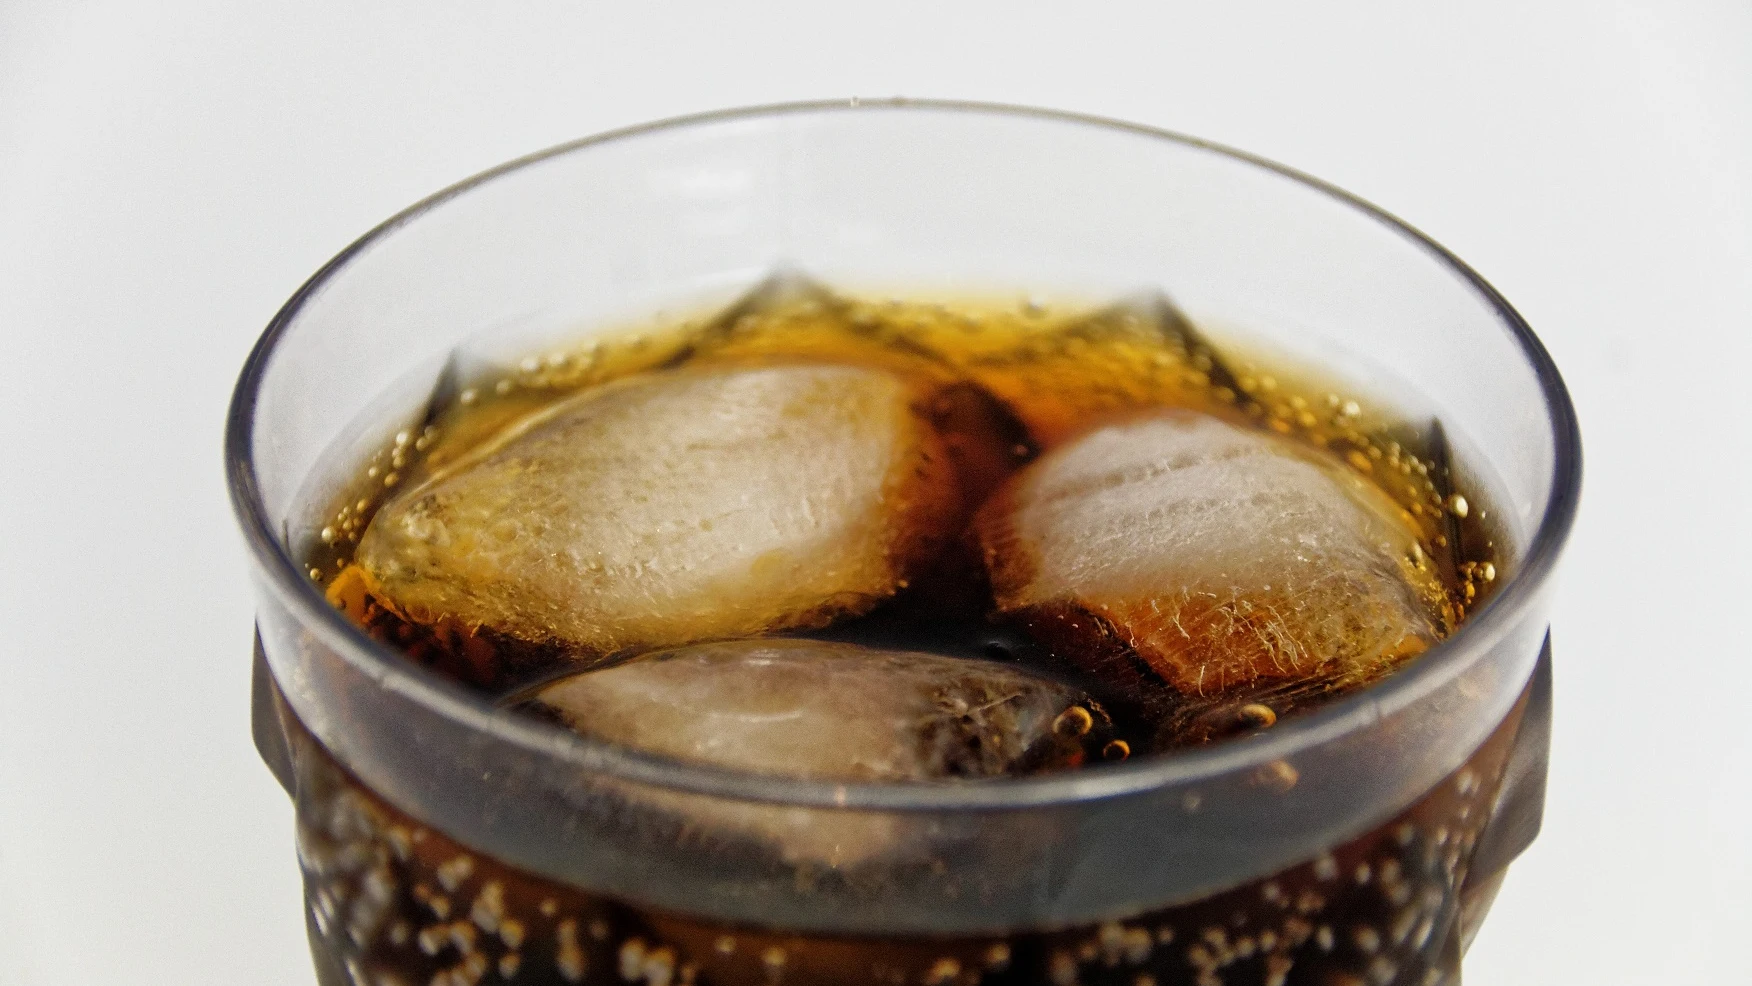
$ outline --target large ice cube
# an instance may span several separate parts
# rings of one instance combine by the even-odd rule
[[[1186,411],[1166,411],[1096,429],[1038,459],[981,509],[975,523],[1001,610],[1024,616],[1031,630],[1069,657],[1098,672],[1144,680],[1153,672],[1185,697],[1213,697],[1238,689],[1304,681],[1330,687],[1360,682],[1429,647],[1441,636],[1442,586],[1423,554],[1409,516],[1378,489],[1343,466],[1280,437]]]
[[[569,677],[540,691],[532,701],[580,733],[648,752],[711,765],[803,779],[854,781],[909,781],[1002,776],[1075,765],[1106,738],[1106,714],[1077,689],[1006,664],[813,640],[771,639],[700,644]]]
[[[375,516],[356,552],[372,591],[418,623],[456,622],[532,641],[562,644],[581,658],[822,624],[839,614],[864,611],[898,589],[933,556],[962,511],[956,478],[940,441],[916,406],[926,400],[898,376],[843,365],[792,365],[655,373],[594,388],[538,413],[388,504]]]

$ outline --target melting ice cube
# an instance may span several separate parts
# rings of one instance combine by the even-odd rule
[[[710,765],[804,779],[855,781],[910,781],[989,777],[1036,772],[1074,765],[1106,738],[1106,714],[1076,688],[997,662],[810,640],[775,639],[701,644],[570,677],[541,690],[532,702],[580,733],[648,752]]]
[[[975,522],[1000,610],[1021,615],[1040,638],[1096,673],[1166,680],[1182,697],[1211,698],[1238,690],[1311,684],[1329,687],[1360,682],[1431,646],[1440,636],[1441,583],[1419,548],[1415,528],[1402,509],[1366,480],[1274,434],[1249,431],[1194,412],[1167,411],[1096,429],[1038,459],[981,509]]]
[[[559,643],[582,658],[826,623],[838,614],[862,612],[892,593],[932,558],[964,509],[949,456],[917,406],[923,399],[897,375],[840,365],[792,365],[658,373],[594,388],[539,412],[383,507],[362,538],[356,554],[372,590],[418,623],[450,621],[531,641]]]

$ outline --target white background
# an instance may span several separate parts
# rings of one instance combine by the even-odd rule
[[[1546,832],[1515,869],[1467,965],[1473,984],[1745,983],[1752,912],[1752,656],[1749,651],[1747,380],[1752,358],[1752,5],[1741,2],[1137,3],[1057,8],[1008,3],[757,4],[123,3],[0,0],[0,984],[310,984],[287,801],[254,756],[247,721],[251,603],[220,471],[220,433],[228,393],[249,345],[283,299],[326,258],[380,219],[432,190],[506,158],[593,131],[687,111],[813,96],[931,95],[1033,103],[1134,119],[1224,141],[1298,166],[1382,204],[1458,252],[1505,292],[1547,342],[1575,394],[1588,454],[1584,501],[1555,616],[1558,704]]]

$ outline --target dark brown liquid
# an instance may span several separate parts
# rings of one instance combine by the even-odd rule
[[[1501,878],[1500,847],[1484,872],[1472,869],[1480,843],[1537,815],[1538,803],[1501,804],[1505,770],[1527,744],[1528,695],[1467,763],[1393,819],[1303,864],[1198,901],[1117,921],[1059,931],[962,938],[825,936],[722,924],[630,906],[506,866],[395,810],[357,782],[281,708],[295,766],[299,853],[305,876],[312,944],[323,986],[517,982],[538,986],[615,983],[788,986],[941,984],[1131,986],[1426,986],[1458,982],[1459,959]]]
[[[1473,851],[1489,820],[1522,717],[1524,700],[1465,765],[1390,822],[1299,866],[1197,902],[1094,927],[968,939],[827,937],[717,924],[604,899],[503,865],[398,812],[357,782],[281,708],[296,768],[300,847],[316,952],[325,983],[396,984],[555,983],[738,984],[1119,984],[1141,986],[1430,984],[1455,981],[1469,902],[1487,906],[1494,873],[1468,878]],[[1457,489],[1440,427],[1415,427],[1372,413],[1310,372],[1220,356],[1175,310],[1155,300],[1063,317],[1026,308],[844,301],[809,285],[776,283],[723,315],[532,358],[501,376],[443,383],[422,421],[363,463],[306,555],[311,575],[366,632],[424,666],[507,702],[569,668],[564,650],[470,626],[417,623],[369,592],[350,566],[358,538],[382,503],[533,411],[606,380],[689,365],[755,365],[801,359],[877,366],[928,382],[940,397],[932,411],[946,436],[966,435],[989,487],[1053,445],[1115,415],[1153,407],[1187,408],[1294,438],[1364,476],[1406,509],[1447,594],[1441,617],[1448,632],[1487,596],[1500,566],[1486,509]],[[995,616],[979,562],[951,552],[930,576],[867,613],[802,635],[883,647],[1017,662],[1084,687],[1112,717],[1118,756],[1249,733],[1367,682],[1329,682],[1192,703],[1157,681],[1096,676],[1020,623]]]

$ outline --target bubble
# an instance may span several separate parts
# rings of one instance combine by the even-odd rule
[[[1238,709],[1238,715],[1241,720],[1248,725],[1257,728],[1265,728],[1274,725],[1277,720],[1277,715],[1269,706],[1259,703],[1249,703]]]
[[[1080,737],[1087,734],[1094,724],[1093,718],[1087,709],[1074,705],[1059,715],[1052,724],[1053,731],[1059,735],[1069,737]]]

